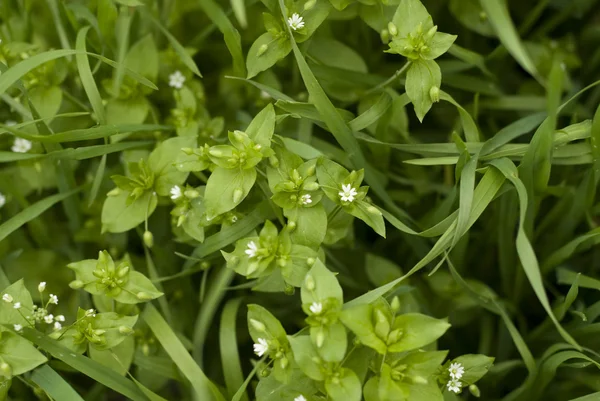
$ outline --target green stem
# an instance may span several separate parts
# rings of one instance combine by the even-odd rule
[[[385,81],[379,84],[373,88],[364,93],[365,96],[377,92],[382,89],[383,89],[395,80],[399,78],[408,68],[411,64],[411,61],[407,61],[402,68],[398,70],[389,78]]]

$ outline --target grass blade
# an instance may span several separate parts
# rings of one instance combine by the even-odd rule
[[[39,386],[49,395],[56,400],[83,401],[83,399],[61,376],[48,365],[43,365],[43,366],[35,370],[30,379]]]
[[[229,396],[233,397],[237,391],[243,384],[244,380],[238,349],[238,341],[236,333],[236,324],[238,311],[243,299],[237,298],[228,301],[225,305],[222,312],[219,333],[219,339],[222,364],[226,387],[228,391]],[[249,401],[248,395],[244,393],[239,400],[243,401]]]

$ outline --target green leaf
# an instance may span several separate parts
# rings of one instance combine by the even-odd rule
[[[4,240],[9,235],[25,224],[33,220],[57,203],[79,192],[79,189],[60,194],[53,195],[35,203],[12,217],[1,225],[0,226],[0,241]]]
[[[436,32],[432,39],[428,43],[429,51],[422,54],[423,59],[429,60],[433,60],[439,57],[443,54],[447,52],[454,42],[458,36],[445,33],[440,32]]]
[[[450,325],[446,320],[436,319],[425,315],[414,313],[410,313],[396,316],[392,329],[400,329],[400,338],[398,342],[389,345],[389,352],[401,352],[411,350],[425,346],[435,341],[447,331]]]
[[[8,325],[19,324],[25,327],[30,325],[23,315],[25,315],[33,310],[33,302],[30,293],[25,287],[23,279],[20,279],[2,291],[2,297],[6,294],[12,298],[12,302],[6,302],[4,301],[0,302],[0,323]],[[21,311],[14,308],[14,302],[20,302],[22,306]]]
[[[297,227],[291,232],[290,236],[293,243],[307,246],[313,248],[318,248],[323,241],[325,237],[327,229],[327,214],[321,202],[313,207],[297,207],[293,209],[284,209],[283,212],[288,221],[294,221]]]
[[[205,191],[205,197],[204,202],[208,221],[213,218],[234,208],[242,202],[251,190],[255,182],[257,174],[255,168],[245,169],[229,169],[217,167],[212,173],[208,180]]]
[[[361,384],[355,373],[351,369],[342,368],[339,372],[339,376],[334,379],[326,380],[325,385],[326,391],[332,401],[360,401],[362,397]]]
[[[387,346],[385,342],[375,334],[375,330],[372,319],[373,311],[373,306],[369,304],[364,305],[360,305],[350,308],[342,310],[340,315],[340,319],[346,327],[348,327],[357,337],[361,343],[376,350],[380,354],[385,355],[387,351]]]
[[[196,139],[192,136],[180,136],[165,140],[151,153],[148,159],[148,165],[155,174],[155,182],[154,187],[157,194],[161,196],[168,196],[172,187],[176,185],[183,185],[189,173],[177,170],[174,162],[180,153],[182,148],[192,148],[196,147]]]
[[[275,112],[272,104],[270,102],[266,107],[257,114],[247,128],[245,132],[248,137],[261,146],[267,148],[271,148],[271,139],[273,135],[275,127]]]
[[[5,364],[10,365],[11,375],[18,376],[35,368],[41,364],[47,362],[47,358],[34,347],[29,341],[14,333],[3,328],[0,332],[0,356]]]
[[[414,106],[416,115],[421,122],[432,106],[433,102],[430,92],[435,87],[439,89],[441,85],[441,72],[439,67],[435,61],[431,60],[417,60],[411,64],[407,73],[405,88],[407,94]]]
[[[121,191],[117,196],[108,196],[105,201],[103,206],[101,218],[103,232],[111,232],[116,233],[128,231],[146,220],[155,210],[157,203],[157,196],[150,191],[146,192],[133,202],[129,203],[129,193],[125,191]]]
[[[343,295],[341,286],[333,273],[327,269],[325,265],[318,259],[316,259],[313,266],[308,273],[302,285],[301,294],[302,304],[311,304],[314,302],[321,302],[329,298],[336,299],[341,305],[343,302]]]
[[[316,361],[320,360],[319,356],[309,336],[299,336],[295,337],[289,336],[288,340],[291,346],[294,356],[296,362],[300,368],[306,375],[312,379],[319,381],[325,380],[325,376],[321,367]]]
[[[129,69],[152,81],[156,81],[158,75],[159,61],[158,52],[152,35],[147,35],[134,44],[129,50],[124,62]]]
[[[423,5],[420,0],[401,0],[395,13],[392,20],[398,31],[398,37],[403,38],[407,37],[409,34],[414,32],[418,27],[420,23],[421,25],[422,32],[427,32],[433,25],[430,15],[427,10]]]
[[[281,341],[285,341],[286,337],[286,333],[280,322],[266,309],[259,305],[252,304],[248,306],[248,328],[253,340],[258,343],[259,338],[268,339],[275,338]]]
[[[50,118],[55,116],[58,112],[61,106],[63,96],[62,91],[58,86],[42,86],[32,89],[29,93],[29,99],[38,111],[40,117],[45,118]]]
[[[221,360],[223,367],[223,373],[229,397],[233,397],[236,392],[242,385],[244,381],[242,368],[241,366],[238,348],[237,337],[236,318],[243,298],[230,299],[225,305],[221,317],[219,329],[219,341],[221,356]],[[245,393],[239,401],[248,401],[249,397]]]
[[[145,321],[167,353],[190,382],[200,400],[215,401],[225,401],[225,399],[218,389],[206,376],[198,366],[177,337],[156,309],[151,304],[147,304],[142,315],[143,320]]]
[[[292,49],[290,41],[285,35],[276,39],[268,31],[259,37],[252,45],[249,50],[246,62],[247,74],[247,80],[262,72],[267,70],[280,60],[286,57]]]
[[[385,238],[386,234],[385,223],[381,211],[374,206],[362,200],[353,202],[353,208],[348,209],[349,213],[361,220],[367,224],[377,232],[381,236]]]
[[[464,386],[470,385],[476,382],[486,374],[492,366],[494,361],[494,358],[483,355],[475,354],[467,354],[454,359],[450,363],[461,363],[465,370],[464,373],[460,380],[464,382]]]
[[[51,397],[58,400],[62,400],[83,401],[83,398],[55,371],[48,365],[44,365],[34,371],[31,377],[31,380],[46,392]]]

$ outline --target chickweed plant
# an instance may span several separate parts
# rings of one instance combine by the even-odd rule
[[[591,0],[0,0],[0,400],[109,401],[449,401],[481,399],[495,401],[600,401],[600,205],[597,194],[600,167],[600,2]]]

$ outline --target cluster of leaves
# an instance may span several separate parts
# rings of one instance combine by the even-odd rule
[[[278,0],[244,1],[186,0],[3,0],[0,6],[0,207],[0,399],[96,400],[122,397],[136,401],[192,400],[213,401],[316,401],[453,400],[476,397],[509,401],[597,399],[599,372],[597,247],[600,116],[598,8],[596,0],[507,2],[503,0]],[[36,293],[27,290],[46,280],[57,294],[44,304],[45,283]]]

